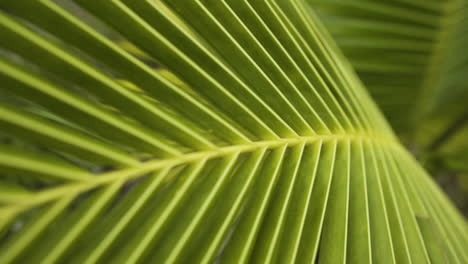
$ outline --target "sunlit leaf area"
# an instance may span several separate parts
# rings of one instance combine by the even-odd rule
[[[52,0],[0,0],[0,263],[309,263],[332,264],[468,263],[468,56],[468,0]]]

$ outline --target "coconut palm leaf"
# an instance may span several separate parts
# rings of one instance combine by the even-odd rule
[[[464,181],[465,175],[458,175],[462,164],[468,161],[464,152],[468,143],[468,139],[465,127],[468,125],[468,114],[465,103],[468,98],[468,88],[467,84],[468,56],[464,50],[468,44],[466,36],[468,25],[468,0],[432,1],[417,1],[395,0],[378,2],[366,0],[350,1],[330,0],[309,0],[311,8],[319,13],[326,25],[355,68],[358,74],[406,145],[423,161],[425,167],[444,185],[452,178],[460,178],[459,183],[445,186],[447,191],[460,207],[465,207],[468,203]],[[465,190],[463,195],[457,195],[457,189]]]
[[[344,57],[314,15],[309,13],[304,1],[257,1],[219,0],[185,1],[77,0],[73,2],[48,0],[26,1],[0,0],[0,122],[1,126],[0,167],[0,263],[202,263],[217,262],[240,263],[307,263],[466,263],[468,256],[464,248],[468,240],[466,222],[430,178],[399,142]],[[131,43],[133,52],[120,43]]]
[[[428,147],[456,121],[468,113],[463,103],[468,97],[468,90],[466,74],[468,67],[468,55],[464,51],[468,43],[467,32],[468,24],[468,1],[460,0],[438,1],[439,0],[421,1],[393,0],[379,2],[368,0],[349,1],[339,0],[308,0],[312,9],[317,11],[341,48],[350,60],[362,80],[397,131],[404,135],[411,144],[417,144]]]

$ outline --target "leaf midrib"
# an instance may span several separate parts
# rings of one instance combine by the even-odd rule
[[[331,134],[329,135],[321,135],[307,136],[292,138],[283,138],[276,140],[262,141],[258,141],[246,144],[238,145],[225,146],[208,150],[198,151],[184,154],[164,159],[153,160],[142,162],[138,165],[133,167],[129,167],[95,175],[92,177],[79,181],[75,181],[53,188],[51,188],[28,195],[12,204],[0,208],[0,213],[5,219],[13,217],[17,214],[49,202],[77,195],[101,186],[111,184],[119,180],[126,182],[146,175],[157,170],[165,168],[169,168],[193,162],[204,159],[211,159],[226,156],[236,152],[243,153],[252,152],[264,148],[270,149],[286,145],[291,146],[302,143],[309,144],[320,141],[343,140],[364,140],[377,142],[381,145],[392,145],[398,148],[403,148],[396,138],[390,135],[364,134]]]

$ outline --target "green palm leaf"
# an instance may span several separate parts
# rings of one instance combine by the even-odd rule
[[[0,122],[1,126],[0,167],[0,263],[207,263],[211,262],[298,263],[314,262],[327,263],[463,263],[468,261],[464,246],[468,241],[465,221],[429,177],[398,141],[345,59],[316,18],[310,14],[302,1],[251,1],[225,0],[183,1],[77,0],[73,3],[53,0],[15,1],[0,1]],[[131,43],[132,50],[119,43]]]
[[[332,0],[308,0],[313,10],[318,12],[340,47],[350,60],[354,68],[403,141],[412,150],[434,177],[438,179],[460,208],[466,207],[466,189],[463,165],[468,160],[464,150],[468,144],[466,129],[468,129],[468,114],[465,103],[468,98],[468,79],[466,73],[468,69],[468,56],[465,51],[468,41],[466,37],[468,22],[468,0],[432,1],[420,1],[392,0],[379,2],[367,0],[350,1]],[[442,182],[451,182],[450,178],[457,179],[457,184],[445,184]],[[456,194],[461,189],[461,195]]]
[[[468,87],[466,80],[466,72],[468,68],[468,55],[464,51],[468,43],[466,31],[468,23],[468,0],[456,0],[440,1],[436,0],[422,1],[392,0],[379,2],[368,0],[349,1],[337,0],[308,0],[312,8],[317,11],[334,38],[345,53],[370,92],[398,132],[404,134],[406,141],[426,147],[437,141],[437,137],[455,122],[467,114],[464,103],[468,97]]]

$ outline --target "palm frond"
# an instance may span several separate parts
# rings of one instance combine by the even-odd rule
[[[308,0],[311,9],[318,12],[339,45],[350,60],[362,80],[386,115],[393,126],[400,132],[412,136],[411,141],[427,146],[452,122],[466,113],[466,107],[459,104],[468,98],[468,88],[465,74],[468,68],[468,56],[464,50],[468,44],[466,36],[468,12],[468,1],[462,0],[436,1],[438,0],[422,1],[392,0],[379,2],[368,0],[349,1],[333,0]]]
[[[332,263],[463,263],[468,261],[464,247],[468,241],[466,223],[440,190],[398,141],[346,60],[317,19],[309,13],[304,1],[252,1],[222,0],[184,1],[78,0],[71,2],[46,0],[12,1],[0,1],[0,125],[1,129],[0,162],[0,263],[208,263],[217,261],[235,263],[304,263],[309,262]]]

